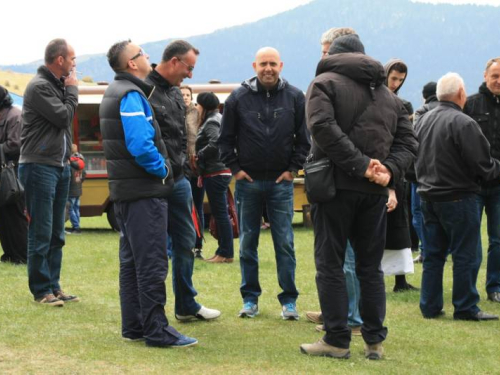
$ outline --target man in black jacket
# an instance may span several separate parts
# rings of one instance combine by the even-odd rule
[[[500,178],[500,162],[490,156],[490,146],[476,122],[461,111],[467,99],[462,78],[457,73],[448,73],[438,81],[437,88],[438,106],[421,117],[416,125],[416,130],[420,144],[418,156],[415,164],[418,183],[417,191],[421,198],[421,206],[424,219],[423,234],[425,246],[420,306],[423,316],[427,318],[436,318],[443,315],[443,269],[449,251],[453,257],[453,290],[454,320],[487,320],[498,319],[498,316],[488,314],[480,310],[477,304],[479,300],[476,284],[481,258],[481,252],[478,246],[480,235],[480,216],[477,209],[477,194],[480,189],[478,182],[494,180]]]
[[[293,174],[301,169],[310,146],[305,123],[304,94],[279,76],[283,66],[278,50],[267,46],[258,51],[253,66],[257,76],[244,81],[241,87],[233,91],[225,103],[220,136],[218,143],[222,162],[230,168],[236,180],[236,199],[240,230],[240,263],[242,278],[240,289],[244,304],[239,313],[240,317],[255,317],[258,313],[258,299],[261,294],[261,288],[258,278],[258,246],[263,202],[267,207],[276,255],[279,284],[283,291],[277,296],[281,305],[283,319],[298,319],[296,304],[298,293],[295,283],[295,271],[296,265],[292,226],[293,210]]]
[[[198,340],[182,335],[170,326],[164,312],[166,300],[165,279],[168,271],[167,244],[167,227],[168,207],[166,199],[173,189],[173,181],[167,151],[162,139],[159,127],[147,98],[154,88],[143,81],[151,70],[149,63],[149,56],[138,46],[126,40],[113,45],[107,55],[110,66],[117,73],[114,80],[105,92],[99,111],[104,152],[106,157],[111,199],[114,203],[120,234],[119,256],[120,260],[120,296],[123,338],[132,341],[145,340],[147,346],[160,347],[185,347],[195,345]]]
[[[53,306],[62,306],[66,302],[74,302],[79,301],[78,297],[64,293],[59,283],[62,257],[62,249],[65,243],[64,229],[65,211],[71,175],[69,161],[71,153],[71,126],[78,103],[78,82],[75,71],[76,61],[74,49],[63,39],[54,39],[47,45],[45,52],[45,64],[39,67],[36,75],[30,82],[25,90],[22,116],[21,151],[19,163],[19,176],[24,186],[27,211],[30,218],[28,233],[28,268],[29,286],[36,302]]]
[[[480,87],[478,93],[469,97],[465,106],[464,112],[473,118],[478,123],[491,146],[491,156],[500,160],[500,57],[488,60],[484,74],[484,82]],[[495,302],[500,303],[500,179],[484,182],[477,198],[481,218],[484,208],[486,212],[488,223],[488,232],[489,242],[487,264],[486,287],[487,296],[488,300]],[[479,245],[482,252],[481,241]]]
[[[220,311],[202,306],[195,299],[197,293],[193,285],[192,279],[194,263],[194,255],[193,250],[196,240],[196,234],[191,214],[193,205],[191,187],[189,180],[189,162],[187,158],[187,143],[185,122],[186,107],[179,87],[184,79],[192,77],[199,51],[186,41],[178,40],[172,42],[165,48],[160,64],[155,66],[145,81],[154,86],[154,90],[149,98],[161,130],[161,134],[170,157],[175,184],[173,192],[168,196],[168,232],[172,240],[172,257],[173,287],[175,295],[175,317],[181,321],[217,319],[220,315]]]
[[[377,61],[363,54],[364,48],[356,34],[337,38],[330,48],[330,55],[319,62],[316,77],[308,88],[306,109],[308,125],[313,138],[313,154],[316,159],[327,157],[334,162],[337,194],[331,201],[312,205],[312,217],[315,234],[315,244],[316,280],[326,334],[317,343],[301,345],[301,351],[306,354],[348,359],[351,332],[347,325],[348,303],[343,266],[347,239],[351,243],[356,255],[356,272],[361,286],[361,315],[363,322],[361,330],[365,343],[365,357],[372,359],[380,359],[383,353],[382,342],[387,336],[387,328],[383,326],[385,315],[385,294],[384,277],[380,266],[385,244],[387,200],[388,194],[387,185],[400,179],[416,156],[417,144],[408,115],[400,99],[384,85],[385,75],[383,66]]]

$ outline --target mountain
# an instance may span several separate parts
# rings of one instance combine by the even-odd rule
[[[402,58],[409,66],[409,74],[399,95],[412,102],[415,108],[420,107],[422,86],[450,71],[458,72],[464,78],[469,95],[476,91],[481,82],[485,64],[488,59],[500,55],[500,38],[494,36],[500,14],[500,7],[486,6],[414,3],[409,0],[317,0],[292,10],[248,24],[219,30],[210,34],[186,38],[201,51],[192,80],[184,83],[204,83],[211,79],[218,79],[224,82],[240,82],[253,75],[252,63],[256,51],[261,47],[270,45],[278,49],[284,62],[283,76],[290,82],[305,91],[314,76],[316,65],[320,57],[320,38],[322,33],[331,27],[350,26],[358,32],[368,54],[378,59],[383,63],[393,57]],[[113,75],[103,54],[78,57],[78,70],[94,79],[112,81]],[[141,45],[150,54],[152,62],[158,62],[169,39]],[[34,72],[40,62],[18,66],[6,66],[1,68],[22,72]]]

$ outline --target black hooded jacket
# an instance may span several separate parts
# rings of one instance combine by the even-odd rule
[[[416,156],[418,144],[406,111],[400,99],[396,96],[383,84],[386,78],[383,66],[371,57],[358,53],[343,53],[330,56],[320,61],[317,68],[316,77],[310,85],[306,97],[306,109],[307,123],[313,138],[313,152],[318,159],[326,155],[337,165],[335,174],[337,188],[375,194],[388,195],[387,189],[368,180],[364,176],[371,159],[379,159],[392,173],[392,181],[399,181]]]
[[[231,169],[233,175],[243,170],[255,179],[266,180],[274,180],[286,171],[298,171],[302,167],[310,148],[310,144],[305,123],[304,93],[280,77],[276,87],[271,90],[264,89],[258,82],[257,76],[243,82],[241,87],[233,91],[226,101],[222,121],[221,131],[218,143],[222,162]]]

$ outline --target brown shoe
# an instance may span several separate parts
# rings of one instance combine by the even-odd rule
[[[382,342],[378,342],[380,343],[373,344],[369,344],[365,343],[364,354],[365,352],[365,358],[372,360],[381,360],[384,352]]]
[[[80,300],[77,296],[64,293],[62,290],[57,290],[59,291],[54,291],[54,295],[60,300],[66,302],[80,302]]]
[[[234,259],[235,258],[224,258],[226,259],[225,262],[226,263],[233,263]]]
[[[44,304],[50,306],[56,306],[60,307],[64,306],[64,301],[61,300],[55,297],[54,294],[47,294],[42,297],[34,300],[37,303]]]
[[[316,324],[323,324],[322,312],[313,312],[309,311],[307,312],[306,313],[306,318],[310,321]]]
[[[226,260],[227,258],[217,255],[212,258],[208,260],[207,261],[207,262],[214,263],[226,263]]]
[[[321,325],[316,325],[315,330],[319,332],[321,332],[325,331],[325,328],[323,324],[319,324]]]
[[[350,357],[350,349],[339,348],[328,344],[321,339],[315,343],[311,344],[303,344],[300,346],[300,350],[303,354],[307,354],[313,356],[324,356],[328,357],[346,359]]]
[[[361,326],[352,326],[350,327],[351,329],[351,335],[354,336],[362,336],[361,330]]]

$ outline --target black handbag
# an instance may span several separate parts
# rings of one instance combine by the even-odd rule
[[[24,196],[24,188],[17,176],[16,171],[16,167],[13,161],[6,161],[6,160],[2,144],[0,146],[0,169],[1,167],[0,176],[0,207],[3,206],[15,203]]]
[[[303,167],[305,176],[305,185],[306,195],[310,203],[324,203],[332,200],[336,194],[336,189],[334,177],[334,163],[327,157],[317,160],[313,160],[313,154],[310,154],[307,159]]]

